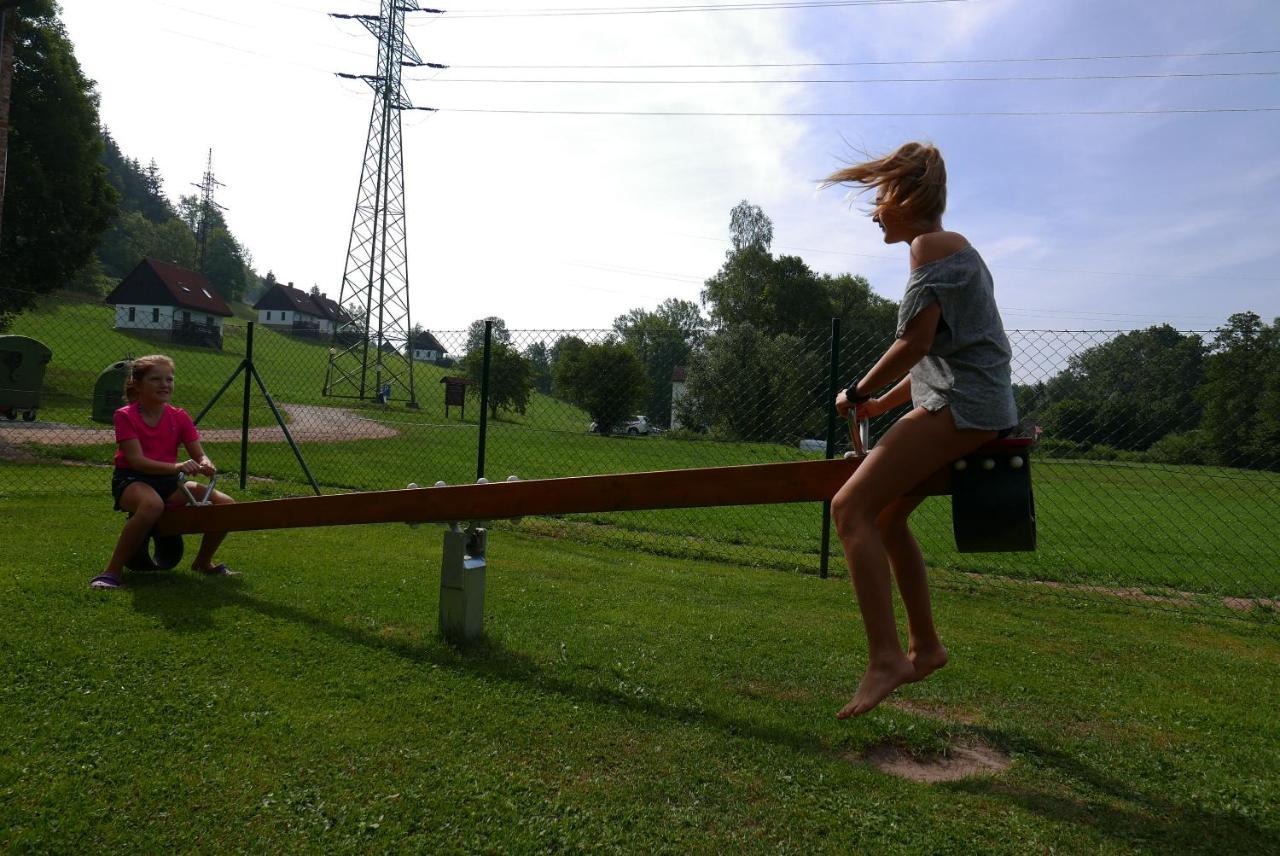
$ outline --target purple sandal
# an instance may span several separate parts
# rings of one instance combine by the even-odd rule
[[[97,576],[92,579],[89,584],[91,589],[119,589],[124,587],[122,580],[118,577],[113,575],[104,573]]]
[[[239,572],[232,570],[225,564],[221,563],[207,569],[202,569],[198,572],[206,576],[239,576]]]

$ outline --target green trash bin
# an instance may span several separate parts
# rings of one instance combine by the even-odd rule
[[[130,360],[122,360],[114,363],[100,373],[94,387],[91,417],[93,421],[108,424],[112,424],[114,412],[126,404],[125,395],[125,386],[131,364]]]
[[[20,412],[25,421],[34,421],[39,407],[45,369],[52,356],[52,351],[42,343],[29,337],[16,335],[2,335],[0,339],[0,415],[12,420],[17,418]]]

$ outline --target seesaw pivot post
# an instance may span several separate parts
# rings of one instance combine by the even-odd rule
[[[487,529],[454,525],[444,533],[439,602],[439,628],[442,635],[451,640],[472,640],[482,635],[486,568]]]

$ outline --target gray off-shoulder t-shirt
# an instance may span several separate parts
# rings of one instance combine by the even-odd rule
[[[907,323],[921,310],[936,300],[941,304],[941,319],[929,353],[910,370],[913,404],[934,411],[950,405],[957,428],[1001,430],[1015,426],[1018,418],[1011,385],[1011,350],[995,300],[993,279],[977,250],[969,246],[936,261],[919,266],[911,274],[900,306],[896,336],[903,337]]]

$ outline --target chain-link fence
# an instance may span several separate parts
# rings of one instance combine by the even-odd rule
[[[115,444],[110,414],[120,405],[125,361],[151,352],[167,353],[176,363],[174,403],[197,416],[205,447],[223,474],[218,482],[243,499],[473,482],[480,476],[525,479],[819,459],[826,456],[832,388],[867,370],[891,340],[892,331],[826,329],[773,335],[747,326],[725,330],[510,330],[492,324],[486,349],[484,327],[419,335],[411,346],[371,343],[342,398],[333,392],[334,336],[279,319],[196,317],[139,306],[133,314],[64,292],[13,318],[0,340],[0,494],[105,493]],[[1280,614],[1280,462],[1265,419],[1240,413],[1260,379],[1243,376],[1218,334],[1154,329],[1124,332],[1010,331],[1022,433],[1040,437],[1032,456],[1040,548],[1035,553],[958,553],[953,542],[949,499],[929,498],[912,521],[939,586],[1000,586],[1021,597],[1036,594],[1273,620]],[[824,565],[821,503],[573,515],[523,520],[522,530],[660,554],[817,573]],[[844,573],[838,540],[831,538],[828,557],[834,573]],[[835,426],[834,455],[848,449],[847,427]],[[875,420],[873,438],[889,428],[897,413]]]

